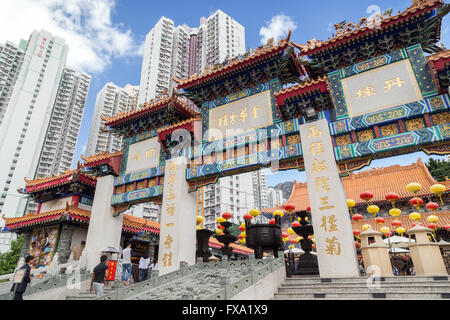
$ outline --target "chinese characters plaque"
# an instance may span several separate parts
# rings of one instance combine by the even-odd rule
[[[127,162],[127,168],[126,173],[130,173],[158,166],[160,161],[160,144],[157,137],[149,139],[130,145],[129,148]]]
[[[410,61],[407,59],[394,63],[350,77],[343,79],[342,83],[349,114],[352,117],[371,112],[412,102],[418,101],[423,99],[417,80],[412,68]]]
[[[219,138],[224,138],[230,136],[236,135],[240,133],[272,125],[273,121],[271,101],[270,91],[266,91],[229,103],[225,105],[210,109],[209,114],[209,127],[210,131],[208,137],[209,141],[213,141]],[[220,132],[222,136],[218,137],[216,132]]]

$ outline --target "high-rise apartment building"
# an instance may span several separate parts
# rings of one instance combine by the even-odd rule
[[[204,216],[204,228],[211,230],[215,230],[217,226],[216,218],[225,212],[230,212],[233,216],[232,222],[236,223],[243,222],[243,216],[254,208],[259,209],[259,204],[261,200],[257,199],[259,190],[265,183],[265,173],[259,174],[262,170],[254,172],[246,173],[233,176],[220,178],[217,183],[202,188],[197,192],[201,193],[198,198],[198,208],[202,211],[196,213]],[[259,219],[265,219],[263,216]]]
[[[135,109],[136,105],[138,88],[134,86],[127,85],[124,89],[110,82],[103,87],[97,95],[94,111],[92,118],[86,152],[87,156],[107,151],[106,152],[114,153],[122,150],[122,138],[105,131],[107,129],[103,120],[99,117],[102,115],[106,117],[112,117],[121,112],[125,113]]]
[[[53,110],[48,128],[36,174],[37,177],[42,177],[54,174],[60,174],[71,168],[85,107],[90,84],[91,77],[85,73],[66,67],[63,72]]]
[[[270,187],[267,190],[267,199],[268,205],[267,203],[267,208],[273,208],[280,205],[284,204],[286,201],[283,196],[282,190],[277,189]]]
[[[266,176],[265,169],[261,169],[263,170],[259,170],[252,172],[253,185],[255,204],[255,208],[259,210],[268,206],[267,195],[267,181]]]
[[[0,168],[0,211],[8,217],[22,216],[29,200],[16,191],[24,188],[24,177],[34,178],[39,164],[51,117],[66,62],[68,51],[68,46],[63,39],[44,31],[33,31],[27,43],[22,64],[0,127],[0,153],[2,157],[2,164]],[[4,251],[9,248],[11,237],[9,233],[1,233],[0,238],[0,251]],[[4,225],[4,220],[0,224]]]
[[[9,103],[12,92],[18,76],[20,68],[23,62],[23,59],[27,43],[25,40],[21,40],[19,47],[10,42],[6,42],[5,45],[0,44],[0,126],[1,124],[7,107]]]
[[[207,66],[211,66],[245,53],[245,31],[244,27],[220,10],[218,10],[208,18],[201,17],[200,26],[196,28],[191,28],[186,25],[175,27],[173,20],[163,16],[147,35],[145,43],[142,67],[138,105],[143,104],[167,91],[171,91],[174,85],[172,78],[182,79],[194,74],[201,74]]]

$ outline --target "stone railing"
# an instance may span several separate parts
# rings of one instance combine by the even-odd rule
[[[124,300],[145,299],[145,295],[151,293],[152,299],[185,300],[227,300],[258,282],[279,269],[284,267],[284,255],[280,253],[280,258],[276,259],[270,256],[265,259],[260,260],[256,260],[253,255],[249,255],[249,260],[229,260],[225,257],[222,261],[218,262],[199,263],[194,265],[189,266],[183,261],[179,270],[160,276],[157,271],[152,272],[151,279],[129,286],[120,286],[112,292],[97,298],[92,298],[95,300]],[[187,290],[183,290],[179,284],[184,282],[188,284]],[[204,292],[200,296],[194,289],[189,287],[190,282],[197,290]],[[192,279],[197,274],[200,280],[197,285]],[[204,283],[201,281],[204,275],[214,281],[209,281],[205,279]],[[67,297],[66,299],[71,300],[77,299],[80,297]],[[175,289],[168,287],[172,284]]]
[[[63,264],[58,264],[58,253],[54,255],[53,260],[49,266],[43,268],[33,269],[30,271],[32,277],[31,282],[28,286],[24,296],[64,286],[72,286],[77,285],[70,282],[76,281],[80,282],[88,279],[91,277],[91,273],[86,270],[86,266],[85,251],[78,261],[74,261],[71,256],[68,262]],[[0,276],[0,280],[9,280],[6,282],[1,283],[0,294],[0,300],[10,300],[13,294],[9,291],[12,285],[12,281],[15,273]],[[20,258],[16,271],[24,265],[24,259]]]

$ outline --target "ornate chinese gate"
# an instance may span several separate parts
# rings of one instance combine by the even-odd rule
[[[124,148],[121,155],[120,169],[115,172],[108,165],[101,163],[87,166],[99,175],[114,174],[114,191],[110,202],[116,216],[132,205],[149,201],[157,201],[163,204],[161,231],[160,262],[162,269],[178,268],[180,248],[187,243],[193,247],[195,242],[194,234],[182,236],[181,227],[174,233],[168,233],[169,228],[190,219],[194,222],[197,207],[194,193],[191,200],[182,190],[175,191],[167,188],[173,181],[186,180],[188,191],[193,193],[203,186],[216,182],[218,178],[269,167],[280,170],[297,169],[307,171],[314,228],[317,239],[321,276],[333,277],[357,275],[349,218],[344,204],[345,196],[338,176],[369,165],[372,160],[420,151],[430,154],[450,154],[449,97],[448,92],[450,64],[450,53],[436,46],[440,33],[441,19],[449,12],[449,6],[438,0],[417,1],[405,11],[395,16],[384,15],[374,28],[365,17],[357,24],[338,25],[334,38],[324,42],[313,40],[302,46],[289,41],[291,35],[275,44],[271,41],[256,50],[184,80],[177,80],[178,92],[150,102],[132,112],[103,120],[113,133],[124,136]],[[172,178],[169,166],[176,158],[185,159],[186,170]],[[347,262],[351,267],[347,273],[342,268],[326,269],[332,261]],[[177,191],[190,210],[183,210],[183,206],[176,207]],[[188,105],[180,96],[188,98],[199,108]],[[319,127],[323,140],[315,140]],[[434,53],[426,58],[424,52]],[[193,262],[193,257],[182,259]]]

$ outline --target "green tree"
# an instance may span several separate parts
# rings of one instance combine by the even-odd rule
[[[11,242],[11,249],[7,252],[0,254],[0,275],[9,274],[9,273],[13,273],[15,268],[16,267],[19,260],[21,247],[24,240],[24,236],[23,235],[18,238],[18,239]]]
[[[442,182],[446,180],[446,178],[450,176],[450,162],[443,160],[436,160],[432,158],[431,157],[429,161],[426,165],[430,173],[433,177],[435,179],[440,182]]]

